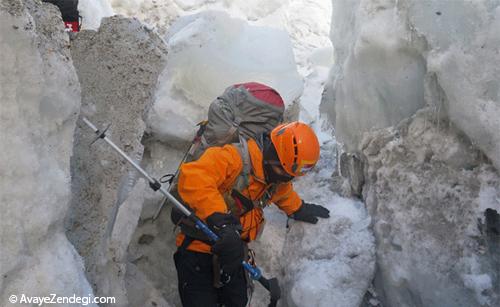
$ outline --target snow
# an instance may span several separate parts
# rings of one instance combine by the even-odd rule
[[[278,91],[288,105],[302,93],[302,81],[297,72],[290,41],[285,31],[267,27],[251,26],[243,20],[232,18],[226,13],[218,11],[208,11],[193,15],[182,17],[172,25],[165,39],[169,49],[167,65],[159,81],[159,88],[153,108],[148,116],[151,130],[156,136],[167,140],[171,138],[189,140],[192,136],[193,127],[206,116],[210,102],[232,84],[255,81],[270,85]]]
[[[137,180],[140,175],[103,141],[97,141],[89,147],[96,137],[84,123],[80,122],[74,132],[74,145],[71,163],[72,177],[72,198],[70,210],[66,218],[66,228],[68,237],[85,261],[87,275],[94,287],[96,295],[113,295],[122,307],[129,304],[127,293],[133,288],[134,283],[128,280],[127,268],[133,265],[129,263],[128,248],[131,238],[135,231],[144,199],[144,188]],[[107,134],[111,140],[135,161],[141,161],[144,153],[144,146],[142,142],[146,125],[143,119],[143,113],[152,106],[156,82],[166,63],[167,51],[164,42],[158,34],[147,28],[137,20],[118,16],[103,18],[99,31],[82,31],[73,38],[71,45],[71,53],[82,91],[81,107],[81,115],[87,117],[98,127],[103,128],[111,124]],[[145,290],[144,296],[134,297],[134,301],[149,301]],[[146,285],[141,285],[140,289],[145,289]]]
[[[482,155],[453,125],[434,116],[432,107],[417,112],[412,118],[403,121],[397,126],[365,134],[363,149],[366,159],[365,169],[367,173],[363,194],[372,218],[373,228],[377,243],[377,272],[375,283],[384,305],[407,305],[420,304],[428,306],[498,306],[498,295],[494,290],[498,259],[495,216],[493,210],[500,211],[500,178],[491,164],[483,160]],[[468,275],[488,275],[493,285],[490,290],[484,282],[477,284],[476,279]],[[489,208],[493,209],[489,215],[485,210]],[[483,281],[488,277],[484,276],[478,281]],[[434,291],[439,286],[440,292]]]
[[[466,287],[474,291],[479,303],[484,305],[489,303],[488,297],[485,297],[483,293],[488,290],[492,289],[493,285],[492,286],[492,281],[490,276],[486,274],[476,274],[478,275],[470,274],[463,274],[462,278]]]
[[[445,94],[448,101],[446,103],[447,113],[452,122],[477,144],[500,170],[500,136],[497,131],[500,126],[500,102],[499,89],[500,67],[490,63],[500,63],[498,31],[500,12],[500,4],[489,1],[470,1],[462,2],[458,5],[449,5],[445,2],[433,0],[425,4],[415,1],[409,7],[409,22],[417,34],[426,38],[429,44],[429,54],[426,59],[429,64],[429,72],[436,74],[438,82]],[[433,12],[441,12],[440,16],[432,15]]]
[[[336,306],[359,306],[373,276],[375,268],[374,240],[369,228],[371,219],[360,201],[341,197],[331,190],[331,175],[335,168],[335,157],[332,153],[336,145],[334,140],[330,139],[322,142],[321,157],[315,171],[294,182],[294,187],[305,201],[324,206],[330,210],[330,219],[320,219],[317,225],[306,224],[298,221],[287,220],[285,215],[275,207],[267,208],[265,214],[267,221],[263,234],[251,247],[256,251],[258,263],[269,276],[277,276],[284,292],[284,300],[288,306],[331,306],[334,301]],[[254,301],[264,303],[267,298],[266,293],[257,286]]]
[[[1,250],[0,257],[0,299],[2,306],[8,306],[8,296],[13,295],[49,296],[52,292],[62,296],[92,296],[92,290],[85,276],[82,260],[64,234],[64,217],[68,210],[70,198],[70,159],[73,143],[73,134],[80,103],[80,89],[68,47],[69,42],[60,19],[60,14],[55,6],[31,1],[16,2],[0,6],[0,118],[1,149],[0,162],[0,209],[2,220],[0,227]]]
[[[304,48],[295,48],[297,52],[303,51],[307,53],[310,47],[320,44],[330,44],[328,37],[330,19],[331,3],[327,1],[307,0],[255,0],[251,1],[239,0],[165,0],[161,1],[153,0],[111,0],[110,2],[117,13],[136,17],[158,28],[161,33],[166,32],[171,24],[180,16],[190,15],[209,10],[225,11],[233,17],[246,20],[255,25],[264,25],[287,30],[290,34],[295,45]],[[306,59],[299,55],[299,59]]]
[[[188,98],[194,101],[201,100],[211,100],[231,84],[252,80],[268,84],[278,91],[286,103],[290,104],[301,93],[302,87],[300,78],[296,71],[291,45],[286,32],[268,27],[249,26],[246,22],[233,18],[223,12],[211,11],[181,18],[171,27],[166,37],[167,44],[170,49],[171,56],[170,60],[176,66],[167,68],[173,79],[182,80],[175,85],[182,88],[187,92]],[[182,70],[184,74],[179,76],[175,74],[178,70]],[[178,84],[186,80],[193,84]],[[189,63],[193,67],[186,67]]]
[[[493,162],[496,167],[500,169],[500,136],[497,132],[500,126],[499,65],[491,65],[500,62],[498,32],[500,8],[497,2],[488,0],[455,2],[438,0],[397,2],[356,0],[344,2],[334,1],[332,31],[332,40],[336,49],[336,63],[330,84],[333,96],[327,100],[334,101],[334,110],[329,113],[335,124],[337,136],[349,151],[358,149],[362,134],[371,129],[391,126],[408,117],[427,104],[432,106],[439,112],[447,117],[475,143]]]
[[[166,33],[165,40],[169,49],[168,64],[159,80],[155,104],[148,114],[148,125],[152,138],[176,145],[191,139],[197,122],[205,118],[209,103],[229,85],[252,80],[269,84],[280,92],[289,107],[295,99],[299,104],[299,119],[313,125],[322,144],[322,160],[315,173],[297,182],[297,189],[304,199],[324,205],[331,210],[331,218],[316,225],[306,225],[300,222],[289,221],[290,229],[286,230],[286,217],[274,207],[266,209],[266,226],[262,237],[253,245],[257,252],[257,260],[267,275],[279,277],[286,294],[283,299],[289,306],[329,306],[333,300],[340,306],[359,306],[374,273],[374,241],[369,229],[370,220],[361,202],[340,197],[331,190],[331,175],[335,169],[335,153],[336,143],[318,109],[323,89],[333,62],[333,48],[328,38],[331,4],[327,1],[295,0],[285,1],[165,1],[161,3],[147,1],[111,1],[116,12],[137,16]],[[263,305],[267,303],[268,295],[258,286],[251,304]],[[158,149],[159,143],[152,142],[148,147]]]
[[[498,172],[500,165],[500,100],[499,96],[500,62],[498,31],[500,12],[499,2],[486,0],[470,1],[411,0],[407,1],[382,1],[355,0],[351,1],[333,1],[331,36],[335,51],[335,61],[321,106],[334,123],[337,139],[350,152],[362,151],[366,159],[364,167],[365,182],[363,196],[372,216],[377,244],[377,268],[376,285],[384,297],[380,300],[387,305],[438,305],[443,306],[498,305],[498,279],[497,274],[490,274],[498,264],[497,239],[486,228],[496,225],[494,213],[499,209]],[[475,259],[479,265],[474,271],[464,258]],[[483,274],[489,274],[493,288],[489,289],[488,277]]]
[[[374,273],[374,241],[369,229],[370,219],[361,202],[341,197],[331,190],[331,176],[335,169],[335,157],[336,143],[318,109],[323,89],[333,62],[333,49],[328,37],[331,5],[328,1],[299,0],[283,1],[167,1],[157,3],[147,1],[111,1],[116,11],[136,16],[165,32],[165,40],[169,49],[168,64],[159,80],[155,104],[149,113],[147,121],[152,138],[172,145],[192,139],[195,124],[205,118],[209,103],[229,85],[240,82],[257,81],[271,85],[282,95],[288,107],[296,99],[299,104],[299,119],[312,125],[322,144],[322,159],[315,172],[297,182],[297,190],[306,200],[326,206],[331,212],[331,218],[313,226],[289,220],[290,230],[286,230],[286,217],[274,207],[266,209],[266,226],[262,237],[253,245],[257,253],[257,260],[267,275],[280,277],[285,294],[283,301],[290,306],[330,306],[333,300],[337,306],[359,306]],[[268,294],[257,286],[251,304],[262,305],[267,304]],[[159,142],[147,145],[158,150]]]
[[[77,61],[82,87],[85,91],[83,113],[99,120],[99,124],[107,120],[113,120],[112,134],[138,159],[143,155],[139,143],[143,129],[140,109],[147,109],[148,134],[144,139],[146,168],[157,175],[156,167],[173,168],[177,161],[169,158],[172,153],[178,158],[180,150],[192,136],[195,124],[206,116],[208,104],[229,85],[240,82],[257,81],[271,85],[282,95],[288,107],[298,105],[298,118],[315,127],[322,145],[322,157],[316,171],[296,182],[297,191],[308,201],[323,205],[331,210],[331,217],[313,225],[289,220],[290,229],[286,229],[287,218],[274,207],[266,209],[268,224],[261,241],[254,244],[258,260],[267,274],[279,277],[284,291],[283,304],[293,306],[330,306],[333,301],[338,306],[359,306],[374,273],[374,241],[369,229],[370,219],[361,202],[340,197],[333,190],[331,176],[335,169],[336,142],[317,109],[332,61],[333,48],[328,38],[331,5],[328,1],[310,0],[209,1],[195,0],[155,1],[78,1],[84,29],[97,30],[102,18],[115,12],[136,15],[165,33],[165,41],[169,49],[167,65],[158,81],[154,107],[147,108],[149,88],[155,83],[145,78],[156,71],[149,66],[154,60],[131,56],[132,60],[144,62],[146,68],[132,65],[148,76],[138,78],[144,83],[137,87],[128,86],[129,66],[118,64],[111,69],[106,65],[118,63],[121,53],[131,52],[122,43],[132,44],[127,37],[138,28],[147,32],[140,37],[149,42],[151,29],[126,25],[138,23],[116,17],[105,19],[99,32],[81,32],[72,42],[73,58]],[[34,73],[0,81],[8,86],[9,111],[17,122],[1,121],[15,132],[9,141],[14,145],[0,161],[10,184],[21,178],[34,192],[26,195],[24,186],[14,187],[1,195],[12,205],[4,212],[11,218],[2,229],[2,244],[8,252],[1,262],[14,277],[2,282],[4,292],[32,289],[40,282],[53,287],[62,293],[70,292],[91,295],[92,291],[84,275],[84,270],[99,294],[111,293],[122,299],[121,303],[178,305],[174,268],[170,260],[163,259],[174,249],[169,223],[144,223],[158,199],[142,193],[144,186],[142,180],[132,188],[135,178],[121,176],[126,170],[115,155],[101,148],[90,151],[85,146],[90,135],[74,127],[80,99],[78,83],[73,67],[59,63],[70,58],[67,36],[56,47],[45,50],[66,50],[60,58],[56,51],[39,56],[37,47],[53,47],[34,44],[36,35],[12,41],[19,54],[8,48],[6,54],[27,55],[22,70]],[[72,153],[74,134],[77,139],[75,149],[73,211],[66,230],[88,267],[84,269],[80,257],[64,236],[62,224],[70,197],[69,158]],[[105,228],[113,208],[120,203],[114,229]],[[260,306],[269,299],[260,287],[252,302]],[[14,70],[16,62],[7,56],[2,59],[2,68]],[[14,87],[29,84],[24,97],[15,97]],[[100,43],[102,33],[123,38]],[[128,95],[134,103],[124,106],[118,103],[129,102],[120,95]],[[43,277],[31,279],[27,273],[35,271]],[[104,237],[105,231],[112,232],[108,243]],[[161,52],[153,51],[148,55],[161,57]],[[87,190],[86,179],[103,178],[90,182]],[[17,160],[14,169],[6,165]],[[18,101],[31,103],[32,109]],[[63,90],[55,85],[69,85]],[[130,131],[133,138],[123,137]],[[41,293],[47,288],[39,287],[37,291]],[[164,212],[161,217],[164,221],[168,214]],[[79,199],[79,188],[84,197]]]
[[[493,174],[487,172],[483,172],[480,177],[482,184],[479,191],[478,196],[479,204],[477,208],[477,216],[484,224],[485,220],[484,212],[488,209],[492,209],[500,213],[500,189],[495,184],[496,176]]]
[[[330,219],[320,219],[317,225],[310,225],[295,221],[289,221],[290,228],[286,236],[285,246],[281,254],[286,256],[286,263],[284,267],[286,284],[290,292],[287,297],[289,305],[296,306],[331,306],[332,302],[337,306],[359,306],[364,295],[372,279],[375,269],[374,240],[369,228],[371,220],[362,203],[358,201],[341,197],[331,190],[331,174],[335,168],[335,157],[332,153],[336,145],[332,139],[322,144],[322,155],[317,167],[317,171],[297,180],[294,187],[305,201],[322,205],[330,210]]]
[[[336,52],[333,80],[329,86],[333,86],[335,114],[330,114],[335,125],[336,137],[350,150],[356,150],[363,133],[371,129],[392,126],[424,106],[423,81],[426,70],[424,61],[418,50],[418,44],[413,45],[413,38],[407,34],[407,30],[395,8],[396,4],[391,1],[378,2],[358,0],[343,2],[333,2],[333,11],[331,36]]]
[[[78,2],[78,7],[79,13],[82,18],[82,29],[85,30],[89,29],[92,30],[96,30],[99,28],[102,18],[112,16],[115,14],[110,4],[107,0],[82,0]]]
[[[148,134],[141,141],[143,125],[136,129],[127,120],[115,126],[115,137],[128,128],[141,136],[134,139],[145,146],[144,166],[157,177],[163,170],[174,170],[196,123],[206,116],[207,106],[228,85],[252,80],[270,84],[284,96],[288,107],[297,107],[299,119],[313,126],[321,142],[322,155],[316,171],[295,181],[295,188],[305,200],[328,207],[332,216],[313,225],[289,220],[275,207],[266,208],[267,225],[261,240],[251,245],[257,252],[257,261],[267,275],[279,277],[283,291],[283,306],[359,306],[375,272],[375,244],[370,225],[377,236],[378,286],[384,290],[380,300],[397,305],[498,305],[498,239],[493,235],[500,206],[499,178],[500,158],[500,65],[499,46],[500,8],[498,1],[384,0],[321,1],[315,0],[83,0],[78,2],[84,29],[98,29],[102,17],[118,13],[134,16],[148,23],[143,39],[155,28],[164,36],[169,49],[168,64],[158,81],[154,107],[147,109]],[[80,91],[68,48],[69,42],[54,7],[38,11],[39,1],[15,1],[0,9],[2,122],[2,142],[9,145],[0,158],[2,211],[6,218],[0,227],[2,242],[0,297],[21,291],[40,296],[47,293],[93,295],[84,273],[98,281],[110,274],[109,284],[95,286],[101,291],[120,288],[133,305],[178,305],[173,260],[164,258],[175,250],[168,213],[162,212],[161,223],[145,223],[157,207],[159,196],[143,195],[143,181],[131,191],[118,180],[123,189],[111,188],[110,195],[117,191],[120,207],[111,240],[113,262],[102,262],[103,270],[84,269],[79,255],[67,240],[62,227],[70,196],[69,162],[80,98]],[[338,140],[350,150],[359,150],[363,136],[371,140],[363,149],[368,158],[368,181],[364,195],[372,218],[361,201],[341,197],[332,190],[338,142],[318,106],[324,96],[322,107],[333,120]],[[99,63],[87,76],[105,88],[98,92],[126,102],[115,91],[128,93],[127,83],[112,79],[126,88],[105,85],[92,74],[107,69]],[[145,103],[157,76],[148,81],[141,77],[145,89],[138,88],[134,101]],[[263,307],[269,296],[258,286],[252,304]],[[113,112],[97,112],[99,105],[92,102],[81,111],[109,118]],[[92,218],[96,208],[86,205],[78,223]],[[129,111],[101,98],[99,102],[119,113]],[[108,157],[92,167],[112,168],[115,161]],[[85,243],[72,228],[66,234],[75,236],[75,246]],[[107,191],[95,187],[84,192],[96,196]],[[95,224],[108,220],[108,210],[103,210]],[[98,236],[88,236],[91,253]],[[128,115],[140,120],[142,107]],[[374,128],[391,127],[401,122],[400,127],[373,132]],[[79,35],[94,39],[94,31]],[[89,265],[94,260],[82,253]],[[146,64],[152,62],[131,57]],[[128,33],[125,27],[118,33]]]

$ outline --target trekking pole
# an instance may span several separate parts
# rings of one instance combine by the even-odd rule
[[[197,228],[207,235],[212,242],[216,242],[219,238],[206,224],[177,200],[177,199],[164,189],[159,181],[152,177],[106,136],[107,129],[101,131],[86,118],[82,117],[84,123],[92,129],[97,136],[96,140],[101,139],[105,141],[139,172],[149,182],[149,186],[155,191],[160,191],[165,196],[188,218],[194,222],[196,228]],[[260,269],[255,266],[255,267],[245,261],[241,263],[252,279],[256,280],[270,292],[271,296],[271,302],[269,307],[274,307],[281,296],[281,291],[277,279],[273,278],[268,279],[263,276]]]
[[[208,121],[203,121],[199,123],[198,122],[197,126],[200,126],[196,134],[189,147],[186,151],[177,168],[175,173],[173,175],[170,180],[168,191],[169,193],[173,185],[172,184],[173,180],[177,177],[180,170],[181,165],[185,162],[186,158],[191,154],[192,156],[194,150],[194,146],[196,146],[196,143],[200,141],[203,134],[207,125]],[[168,198],[165,198],[161,203],[160,205],[153,216],[152,221],[156,220],[156,219],[159,215],[164,205],[168,202]],[[164,177],[168,175],[171,175],[167,173]],[[161,181],[163,177],[159,179]],[[160,182],[163,183],[165,182]]]

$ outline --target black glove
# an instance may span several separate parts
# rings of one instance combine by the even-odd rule
[[[316,224],[318,220],[317,216],[318,217],[325,218],[329,218],[329,210],[324,207],[320,205],[311,204],[303,202],[302,203],[301,207],[294,213],[289,216],[296,220],[302,221],[314,224]]]
[[[238,271],[241,267],[244,256],[245,243],[240,239],[241,226],[238,220],[231,214],[215,213],[207,218],[207,224],[220,238],[212,247],[212,253],[218,256],[218,259],[222,270],[227,274],[232,275]]]

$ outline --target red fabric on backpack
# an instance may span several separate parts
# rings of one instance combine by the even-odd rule
[[[71,30],[71,32],[79,32],[80,30],[80,25],[78,21],[64,21],[65,27],[67,29]]]
[[[249,83],[236,84],[235,86],[239,87],[240,86],[244,86],[254,97],[258,99],[279,107],[284,107],[284,102],[282,98],[277,91],[270,87],[266,85],[260,83],[254,82],[247,82]]]

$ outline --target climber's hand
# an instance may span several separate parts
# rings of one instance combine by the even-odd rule
[[[229,214],[215,213],[207,218],[207,225],[220,237],[212,247],[212,252],[219,257],[218,258],[221,268],[224,273],[231,275],[235,273],[241,268],[244,254],[245,243],[240,239],[241,226],[238,220],[233,216]]]
[[[296,220],[314,224],[316,224],[318,220],[317,216],[318,217],[325,218],[329,218],[329,210],[324,207],[320,205],[312,204],[303,202],[300,208],[294,213],[289,216]]]

